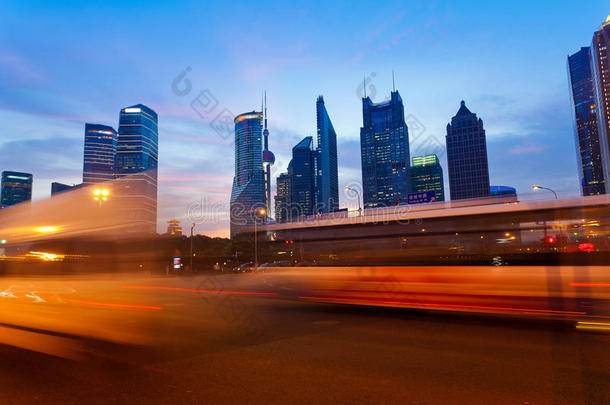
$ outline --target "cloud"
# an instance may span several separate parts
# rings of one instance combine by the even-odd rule
[[[3,66],[0,70],[0,83],[3,82],[14,84],[33,83],[40,81],[43,77],[41,72],[32,63],[21,56],[15,53],[10,52],[6,50],[0,50],[0,66]]]
[[[524,142],[509,149],[508,152],[513,155],[518,155],[535,154],[543,152],[547,150],[549,146],[538,143],[530,142]]]

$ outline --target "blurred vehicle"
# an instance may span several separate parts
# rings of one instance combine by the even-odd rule
[[[484,199],[480,200],[424,204],[429,207],[400,206],[365,209],[362,217],[352,218],[323,217],[314,222],[278,223],[267,225],[261,232],[260,240],[265,241],[267,252],[286,252],[285,246],[289,243],[298,263],[313,262],[320,266],[337,266],[482,265],[604,265],[610,262],[610,196],[604,195],[562,200],[525,202]]]
[[[236,273],[243,273],[250,272],[254,270],[254,263],[250,262],[248,262],[239,265],[233,268],[233,272]]]

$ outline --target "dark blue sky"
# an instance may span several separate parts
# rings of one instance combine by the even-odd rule
[[[198,232],[228,235],[227,209],[233,170],[233,140],[209,125],[220,112],[236,114],[260,107],[261,90],[267,89],[270,118],[270,144],[277,157],[276,174],[286,169],[292,146],[306,135],[315,135],[315,99],[322,93],[339,138],[340,186],[360,182],[359,128],[361,124],[361,80],[367,76],[369,93],[379,101],[390,95],[393,69],[408,119],[426,128],[422,135],[412,141],[412,154],[431,152],[436,141],[444,145],[445,127],[464,98],[469,108],[483,119],[487,132],[491,183],[497,185],[512,185],[525,194],[533,182],[556,188],[563,195],[579,193],[566,68],[566,56],[589,44],[593,33],[610,11],[607,2],[517,1],[500,3],[484,1],[334,2],[315,1],[299,2],[156,2],[152,1],[54,2],[3,1],[0,6],[0,170],[20,170],[34,173],[34,198],[48,198],[52,181],[75,183],[81,182],[84,122],[117,125],[120,108],[143,102],[158,112],[160,138],[159,231],[171,216],[189,222],[189,209],[199,223]],[[172,91],[172,82],[188,65],[191,93],[181,96]],[[195,112],[190,104],[204,89],[209,104]],[[343,204],[355,204],[345,197]]]

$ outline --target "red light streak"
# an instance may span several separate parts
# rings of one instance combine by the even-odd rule
[[[599,283],[581,282],[574,282],[570,283],[570,286],[575,287],[610,287],[610,283]]]
[[[586,312],[564,311],[545,309],[524,308],[514,307],[504,307],[486,306],[459,304],[442,304],[422,302],[408,302],[402,301],[377,299],[353,297],[340,298],[338,297],[300,297],[298,298],[324,302],[347,303],[357,303],[373,305],[381,305],[396,306],[412,308],[419,308],[443,310],[469,311],[476,310],[504,312],[517,312],[539,314],[554,314],[577,315],[586,315]]]
[[[219,294],[242,295],[253,295],[270,296],[274,296],[278,295],[277,293],[265,292],[254,292],[232,291],[207,290],[203,290],[184,288],[173,287],[153,286],[143,286],[125,285],[121,288],[132,289],[148,289],[155,290],[178,291],[182,292],[203,293]]]

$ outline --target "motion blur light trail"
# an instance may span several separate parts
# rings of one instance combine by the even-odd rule
[[[594,322],[578,322],[576,326],[577,329],[584,330],[599,331],[610,332],[610,323]]]
[[[275,296],[279,294],[270,292],[257,292],[235,291],[211,290],[207,290],[184,288],[173,287],[153,286],[143,286],[129,285],[125,285],[121,288],[130,289],[140,289],[174,291],[186,292],[199,293],[220,294],[239,295],[252,295],[271,296]]]
[[[569,284],[574,287],[610,287],[610,283],[583,283],[585,282],[575,283],[574,282]]]

